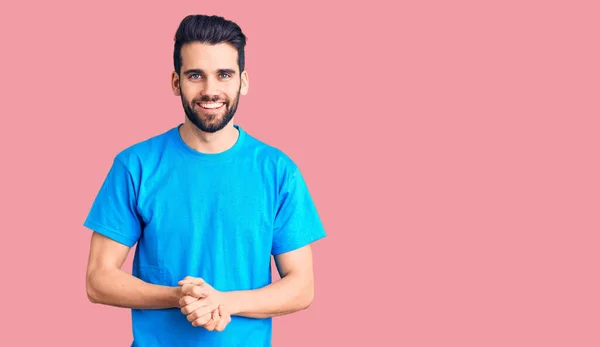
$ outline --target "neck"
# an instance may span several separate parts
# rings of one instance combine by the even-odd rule
[[[180,128],[180,134],[182,139],[188,146],[197,151],[202,153],[213,154],[224,152],[234,146],[239,136],[239,132],[233,125],[233,120],[222,129],[214,133],[207,133],[201,130],[187,119]]]

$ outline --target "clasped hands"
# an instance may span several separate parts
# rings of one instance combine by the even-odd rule
[[[195,327],[203,327],[209,331],[223,331],[230,322],[232,318],[223,303],[222,293],[216,290],[202,279],[188,276],[177,283],[181,290],[181,297],[179,301],[179,306],[181,309],[182,314],[186,315],[188,321]]]

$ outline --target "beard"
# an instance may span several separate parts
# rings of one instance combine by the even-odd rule
[[[223,129],[231,120],[235,114],[238,106],[240,94],[240,90],[239,89],[235,99],[232,103],[230,103],[217,97],[209,98],[211,97],[204,96],[198,99],[193,99],[190,103],[185,96],[181,92],[181,97],[182,103],[186,116],[196,127],[204,132],[213,133]],[[195,105],[201,102],[223,102],[225,108],[222,113],[216,114],[201,114],[193,109]]]

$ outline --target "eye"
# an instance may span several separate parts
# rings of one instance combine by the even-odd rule
[[[219,78],[225,79],[231,77],[230,75],[226,73],[223,73],[219,75],[221,77]]]
[[[200,74],[192,74],[188,77],[190,77],[190,79],[195,79],[200,78]]]

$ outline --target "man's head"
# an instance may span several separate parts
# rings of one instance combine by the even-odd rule
[[[185,113],[188,119],[201,130],[205,132],[215,132],[220,130],[230,122],[236,111],[240,95],[246,95],[248,88],[248,77],[245,68],[244,50],[246,43],[246,38],[237,24],[216,16],[190,15],[183,19],[175,35],[174,60],[174,71],[172,75],[172,87],[175,95],[180,95]]]

